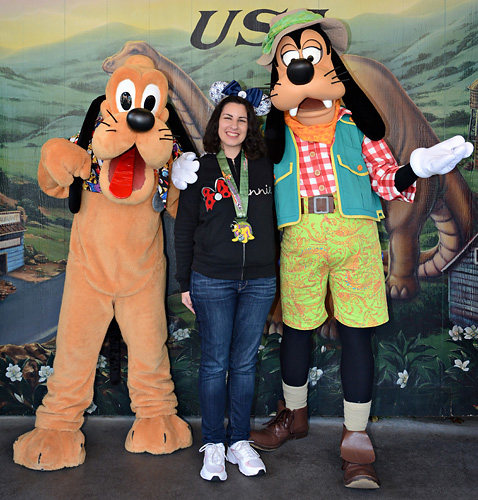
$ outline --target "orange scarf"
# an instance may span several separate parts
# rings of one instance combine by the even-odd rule
[[[285,123],[291,128],[293,132],[303,140],[310,142],[317,142],[331,145],[335,134],[336,125],[340,107],[339,100],[335,100],[335,112],[333,120],[327,124],[305,125],[301,124],[296,118],[290,116],[289,112],[285,112],[284,115]]]

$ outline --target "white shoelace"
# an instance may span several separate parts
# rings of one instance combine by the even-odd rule
[[[233,452],[237,452],[243,456],[245,458],[252,458],[259,457],[259,453],[251,447],[249,443],[253,442],[251,441],[247,441],[243,440],[245,441],[240,441],[235,443],[232,448]]]
[[[223,445],[214,443],[208,443],[199,448],[199,453],[204,451],[207,455],[207,459],[213,463],[219,465],[223,465],[225,458],[225,450]]]

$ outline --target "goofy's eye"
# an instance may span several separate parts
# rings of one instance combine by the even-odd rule
[[[142,107],[150,111],[155,114],[159,107],[161,99],[161,94],[160,90],[158,86],[153,84],[148,84],[143,93],[142,100]]]
[[[134,105],[136,91],[134,83],[131,80],[127,79],[120,82],[117,87],[116,94],[116,104],[119,111],[129,111]]]
[[[289,50],[281,55],[282,60],[285,66],[288,67],[292,60],[299,59],[300,55],[298,51],[296,50]]]
[[[314,65],[318,63],[321,60],[322,56],[322,50],[317,47],[307,47],[302,50],[303,58],[308,60]]]

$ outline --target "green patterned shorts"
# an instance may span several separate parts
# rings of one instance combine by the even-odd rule
[[[296,329],[307,330],[319,327],[327,318],[327,312],[324,305],[328,281],[334,305],[334,317],[343,324],[353,327],[370,327],[384,324],[389,320],[384,281],[384,274],[377,225],[374,220],[361,218],[344,218],[337,210],[330,214],[304,214],[298,224],[284,228],[281,250],[280,270],[281,282],[281,298],[284,323]]]

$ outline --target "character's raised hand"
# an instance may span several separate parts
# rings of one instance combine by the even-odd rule
[[[197,178],[197,174],[195,173],[199,168],[199,162],[196,158],[196,154],[193,152],[186,152],[174,161],[172,166],[171,179],[173,183],[179,190],[183,190],[187,188],[187,185],[196,182]]]
[[[445,174],[451,171],[456,165],[460,161],[464,158],[469,157],[473,151],[473,145],[465,140],[462,136],[458,135],[447,140],[437,144],[429,148],[419,148],[413,151],[410,157],[410,164],[412,169],[417,176],[421,178],[427,178],[437,174]]]

